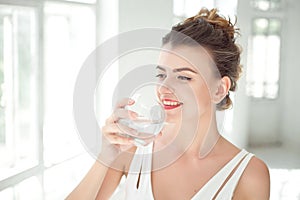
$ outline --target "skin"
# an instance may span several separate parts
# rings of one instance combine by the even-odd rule
[[[213,70],[208,70],[212,67],[210,56],[200,47],[179,46],[171,49],[176,54],[162,51],[159,60],[159,68],[157,69],[158,81],[162,84],[157,89],[157,95],[159,99],[164,98],[168,98],[182,102],[181,106],[171,110],[166,111],[166,122],[182,124],[193,122],[198,124],[198,128],[194,134],[193,140],[189,141],[188,149],[184,149],[180,144],[176,142],[175,138],[183,139],[190,130],[186,128],[179,130],[176,126],[164,128],[161,134],[154,140],[153,152],[161,152],[166,151],[167,147],[173,145],[175,149],[183,153],[178,160],[169,165],[159,168],[157,160],[161,154],[153,154],[153,168],[159,169],[151,172],[151,182],[153,195],[155,199],[190,199],[226,164],[241,150],[219,135],[217,128],[216,117],[216,104],[220,102],[226,95],[230,87],[230,79],[226,76],[222,78],[214,75]],[[106,167],[101,164],[96,162],[87,175],[79,185],[70,195],[67,199],[80,199],[76,197],[80,195],[82,199],[108,199],[117,187],[122,176],[126,175],[133,155],[136,149],[132,144],[131,139],[119,137],[111,137],[116,132],[122,132],[115,124],[116,119],[122,115],[125,117],[124,107],[128,104],[128,99],[122,101],[116,109],[119,116],[113,115],[107,120],[102,133],[110,138],[110,142],[123,150],[114,163],[123,167],[123,171],[118,170]],[[232,199],[255,200],[265,200],[269,199],[270,187],[270,179],[268,169],[264,162],[254,156],[250,161],[238,183]],[[204,157],[199,160],[199,150],[205,147],[212,150]],[[177,71],[181,68],[188,68],[189,70]],[[167,152],[166,156],[173,152]],[[89,196],[83,196],[88,192]]]

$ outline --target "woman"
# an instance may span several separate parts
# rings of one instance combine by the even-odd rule
[[[166,122],[172,126],[165,125],[159,136],[146,141],[150,144],[145,147],[136,147],[132,137],[125,137],[115,133],[122,133],[127,132],[133,136],[134,132],[117,121],[122,118],[135,118],[137,114],[129,111],[125,108],[135,103],[130,99],[124,99],[120,101],[114,113],[106,122],[102,130],[107,146],[103,148],[99,159],[110,163],[110,168],[100,162],[96,162],[82,181],[67,198],[70,199],[109,199],[117,187],[123,175],[127,177],[124,188],[113,196],[117,199],[246,199],[264,200],[269,198],[270,184],[268,168],[262,161],[246,151],[236,147],[219,134],[216,121],[216,110],[223,110],[232,106],[228,91],[235,91],[237,81],[241,72],[240,63],[240,51],[235,42],[236,29],[230,21],[218,15],[216,9],[209,10],[202,8],[198,14],[173,27],[171,32],[163,38],[163,46],[166,51],[161,51],[157,68],[157,77],[160,84],[156,92],[161,104],[165,108]],[[195,45],[185,38],[190,38],[199,45]],[[140,157],[136,155],[151,155]],[[122,152],[118,154],[116,149]]]

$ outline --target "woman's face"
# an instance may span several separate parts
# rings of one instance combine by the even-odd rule
[[[205,114],[211,113],[212,100],[211,95],[215,90],[218,77],[213,63],[208,53],[200,46],[197,47],[183,46],[184,45],[173,48],[169,48],[169,51],[161,51],[159,58],[157,69],[157,79],[160,85],[157,88],[157,95],[165,110],[167,122],[172,122],[176,123],[186,121],[202,119],[200,117],[212,117]]]

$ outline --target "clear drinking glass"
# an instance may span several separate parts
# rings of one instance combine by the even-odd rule
[[[136,100],[134,104],[130,106],[126,106],[126,109],[136,112],[138,115],[138,117],[133,119],[120,119],[118,122],[131,128],[137,131],[137,134],[133,136],[128,134],[125,136],[134,138],[135,144],[137,146],[144,146],[146,145],[159,134],[163,127],[165,123],[165,115],[164,110],[157,97],[155,93],[155,86],[151,85],[147,85],[149,86],[144,86],[139,88],[132,93],[130,97],[131,99]]]

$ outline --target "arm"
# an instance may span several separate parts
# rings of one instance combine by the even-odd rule
[[[124,173],[114,169],[111,168],[108,170],[103,183],[100,188],[97,195],[96,200],[102,200],[109,199],[119,184],[122,177]]]
[[[99,190],[97,195],[96,200],[102,200],[109,199],[119,184],[122,177],[122,176],[127,174],[134,155],[136,150],[136,146],[132,146],[134,147],[130,148],[122,153],[120,157],[116,160],[108,170],[103,182]],[[120,166],[122,166],[122,171],[120,167]]]
[[[127,158],[123,156],[123,152],[127,151],[130,149],[134,149],[133,143],[133,139],[121,136],[116,133],[122,133],[126,130],[130,131],[129,129],[116,123],[119,118],[125,118],[129,116],[128,111],[123,108],[127,105],[131,105],[133,102],[132,100],[129,104],[129,99],[123,99],[118,105],[114,112],[107,120],[101,131],[103,136],[102,141],[102,147],[101,152],[98,158],[102,162],[96,161],[83,179],[75,189],[71,193],[67,198],[68,200],[81,199],[88,200],[96,198],[102,185],[105,185],[104,189],[101,189],[101,194],[103,193],[107,199],[113,192],[117,186],[123,174],[124,165]],[[112,170],[114,168],[120,170]],[[106,165],[102,163],[103,161]]]
[[[88,199],[86,200],[93,199],[109,199],[119,184],[122,177],[125,173],[124,170],[127,171],[132,160],[135,151],[137,150],[135,146],[125,151],[128,153],[122,153],[110,166],[112,167],[107,167],[97,160],[84,178],[80,183],[72,192],[67,198],[67,200],[73,200],[73,199],[77,200]],[[123,170],[119,169],[123,168]]]
[[[70,200],[81,199],[95,199],[99,189],[103,181],[108,170],[108,167],[97,161],[96,161],[88,172],[87,174],[79,184],[66,199]]]
[[[234,194],[234,199],[239,200],[237,199],[250,200],[269,200],[270,196],[270,177],[268,168],[264,162],[259,159],[255,157],[253,157],[248,165],[237,186],[236,190]]]

